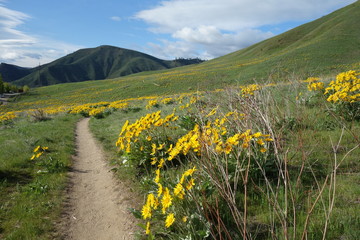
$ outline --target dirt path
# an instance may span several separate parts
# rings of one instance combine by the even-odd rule
[[[77,155],[74,160],[74,168],[71,174],[71,178],[72,186],[69,193],[70,195],[68,202],[68,209],[65,215],[66,220],[65,229],[66,234],[65,239],[88,240],[133,239],[134,229],[136,229],[136,225],[134,217],[128,212],[128,208],[133,206],[131,203],[132,197],[128,190],[123,188],[121,183],[114,179],[113,175],[105,161],[103,153],[90,132],[88,127],[89,119],[82,119],[77,126]]]

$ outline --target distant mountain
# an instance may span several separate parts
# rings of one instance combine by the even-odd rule
[[[2,79],[6,82],[12,82],[26,76],[27,75],[33,72],[33,69],[29,68],[25,68],[14,65],[3,63],[1,63],[0,66],[0,73],[2,77]]]
[[[3,80],[12,82],[17,85],[28,85],[32,87],[46,86],[61,83],[78,82],[90,80],[99,80],[119,77],[144,71],[161,70],[202,62],[200,59],[179,59],[171,61],[163,60],[154,57],[140,52],[111,46],[99,46],[101,47],[82,49],[52,62],[35,68],[24,70],[24,68],[17,67],[20,72],[16,72],[16,65],[13,69],[13,77],[7,73]],[[4,74],[2,70],[0,73]]]

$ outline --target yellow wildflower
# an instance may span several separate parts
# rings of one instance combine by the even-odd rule
[[[261,147],[260,152],[264,153],[268,150],[266,148],[262,148]]]
[[[232,146],[228,144],[226,144],[224,149],[222,150],[227,154],[229,154],[231,152],[232,148]]]
[[[213,109],[205,116],[208,117],[209,117],[213,115],[217,112],[217,107]]]
[[[150,222],[148,221],[146,225],[146,232],[145,230],[146,235],[149,235],[151,233],[150,228]]]
[[[162,168],[164,164],[165,161],[164,158],[161,158],[159,161],[158,168]]]
[[[253,135],[254,138],[258,138],[262,136],[261,132],[258,132],[254,134]]]
[[[38,152],[38,150],[42,147],[40,145],[36,147],[33,151],[34,153]]]
[[[155,209],[157,209],[158,205],[157,197],[156,199],[154,195],[155,194],[150,193],[149,195],[148,193],[147,200],[147,204],[151,207]]]
[[[258,139],[257,142],[259,145],[264,145],[265,144],[263,140],[262,139]]]
[[[161,183],[157,183],[158,185],[158,189],[157,194],[158,192],[158,197],[160,197],[163,191],[163,188]]]
[[[153,157],[151,158],[152,162],[151,160],[151,165],[155,165],[157,162],[157,157]]]
[[[196,166],[195,166],[191,169],[189,169],[186,171],[184,173],[185,176],[191,176],[196,170],[197,172]]]
[[[192,189],[193,186],[195,186],[195,182],[193,178],[191,178],[186,186],[186,188],[188,191]]]
[[[167,215],[165,222],[165,227],[168,228],[175,222],[175,218],[173,213],[169,213],[171,214]]]
[[[157,149],[158,150],[162,150],[164,148],[165,144],[164,142],[162,145],[161,143]]]
[[[154,181],[157,183],[161,182],[160,181],[160,169],[156,169],[158,170],[155,170],[156,176]]]
[[[152,214],[151,210],[151,206],[147,203],[143,206],[142,211],[142,216],[145,221],[147,218],[151,218]]]
[[[181,199],[183,199],[185,194],[184,189],[181,183],[178,183],[174,189],[174,195],[180,198]]]
[[[152,150],[151,155],[155,155],[157,147],[156,148],[156,144],[153,143],[152,146]]]
[[[324,83],[322,82],[311,82],[313,83],[309,83],[307,87],[309,91],[316,91],[324,89]]]
[[[167,208],[169,208],[172,204],[172,197],[171,197],[169,189],[166,186],[164,193],[163,191],[163,196],[161,201],[163,208],[162,207],[162,212],[165,214]]]

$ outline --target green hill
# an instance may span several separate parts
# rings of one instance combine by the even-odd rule
[[[95,80],[119,77],[144,71],[166,69],[200,62],[200,59],[182,59],[171,61],[162,60],[146,54],[131,50],[110,46],[102,46],[94,48],[82,49],[52,62],[48,64],[31,69],[31,73],[21,78],[14,81],[15,84],[20,85],[28,85],[32,87],[46,86],[61,83],[77,82],[89,80]]]
[[[219,87],[237,82],[245,83],[254,80],[261,81],[269,78],[273,81],[281,81],[295,75],[305,78],[309,76],[333,74],[348,69],[360,69],[360,29],[357,24],[360,17],[360,2],[358,1],[350,5],[321,18],[249,47],[204,63],[173,70],[169,70],[164,74],[155,72],[149,78],[161,85],[161,81],[167,81],[167,85],[171,87],[170,92],[177,91],[182,91],[186,88]],[[163,70],[188,64],[194,62],[167,61],[161,60],[145,54],[129,50],[107,46],[102,46],[97,48],[83,49],[41,67],[29,75],[14,82],[19,85],[44,86],[59,83],[75,82],[100,79],[109,79],[149,70]],[[137,80],[131,77],[131,81]]]
[[[358,1],[350,5],[321,18],[293,29],[289,31],[244,49],[214,60],[213,64],[238,62],[240,67],[238,73],[259,78],[268,76],[267,74],[277,77],[293,75],[294,73],[298,74],[311,75],[327,74],[334,71],[339,71],[350,68],[354,65],[359,68],[360,56],[360,30],[359,26],[360,10],[360,2]]]
[[[51,102],[74,103],[75,95],[78,103],[102,101],[111,101],[128,98],[156,95],[162,95],[201,90],[212,90],[233,85],[246,84],[254,82],[279,82],[291,79],[305,79],[311,76],[333,76],[340,72],[351,69],[360,70],[360,29],[357,24],[360,17],[360,2],[358,1],[350,5],[321,18],[244,49],[203,63],[158,71],[144,72],[123,77],[99,81],[90,81],[68,84],[63,84],[35,89],[31,95],[23,96],[15,108],[20,109],[24,108],[22,102],[36,102],[37,107],[46,106]],[[89,61],[89,51],[99,52],[101,48],[89,50],[78,51],[76,61],[69,56],[58,60],[69,68],[78,64]],[[95,77],[99,80],[104,72],[108,73],[108,78],[121,74],[122,70],[111,70],[118,64],[112,63],[96,71],[86,72],[81,68],[75,70]],[[146,66],[161,65],[155,59],[142,64]],[[136,62],[130,61],[126,63],[136,69]],[[71,77],[64,74],[63,82],[68,82],[67,77]],[[110,60],[113,52],[107,52]],[[51,69],[50,63],[46,68]],[[102,58],[105,62],[109,58]],[[52,71],[47,71],[48,75]]]
[[[26,76],[27,75],[33,72],[34,69],[32,68],[28,68],[20,67],[15,65],[3,63],[1,63],[0,66],[0,73],[2,77],[5,82],[12,82]]]
[[[76,122],[85,116],[91,116],[90,129],[101,145],[114,175],[120,178],[119,190],[126,186],[134,193],[129,210],[139,218],[137,237],[145,239],[205,239],[360,239],[360,190],[359,99],[348,98],[347,93],[357,94],[355,83],[351,89],[348,82],[333,92],[348,99],[334,103],[327,101],[329,95],[319,91],[308,91],[309,84],[299,81],[311,76],[320,78],[325,87],[340,72],[360,69],[360,30],[358,26],[360,6],[357,2],[324,17],[244,49],[207,62],[168,69],[156,60],[140,62],[142,66],[161,64],[164,70],[142,72],[121,77],[114,77],[122,71],[111,67],[124,65],[111,62],[113,51],[105,52],[98,58],[96,52],[105,50],[100,48],[77,51],[75,58],[58,59],[59,64],[35,71],[38,75],[51,73],[51,67],[64,77],[80,76],[81,71],[92,76],[108,75],[111,79],[67,83],[35,88],[0,106],[0,191],[7,194],[0,194],[0,239],[56,239],[68,236],[61,221],[67,201],[68,172],[72,170],[73,156],[76,152]],[[238,86],[254,82],[269,86],[248,94]],[[126,66],[138,67],[137,58],[133,57],[126,61]],[[92,71],[76,68],[73,72],[72,66],[91,66]],[[55,66],[66,66],[70,70],[63,73]],[[356,76],[344,73],[343,78]]]

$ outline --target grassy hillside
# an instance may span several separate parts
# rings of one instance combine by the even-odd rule
[[[356,2],[327,16],[245,49],[201,64],[153,72],[145,72],[108,80],[61,84],[33,89],[27,94],[0,108],[0,191],[8,193],[0,196],[0,239],[52,239],[61,234],[53,235],[56,219],[60,218],[61,192],[74,148],[74,124],[81,116],[91,116],[91,130],[104,146],[114,171],[121,177],[135,183],[144,200],[132,213],[141,219],[138,239],[358,239],[360,226],[359,206],[360,184],[360,135],[360,71],[337,74],[345,70],[360,69],[359,46],[360,30],[356,28],[360,10],[360,3]],[[40,148],[42,155],[30,161]],[[323,76],[319,80],[308,76]],[[259,85],[246,85],[255,81]]]
[[[159,59],[149,55],[135,51],[111,46],[99,46],[101,47],[94,48],[82,49],[45,65],[30,69],[31,73],[13,82],[18,85],[28,85],[32,87],[46,86],[61,83],[86,81],[87,80],[98,80],[123,76],[144,71],[166,69],[200,62],[196,59],[167,61]]]
[[[334,103],[326,99],[335,91],[325,94],[323,86],[328,87],[327,79],[313,79],[306,82],[292,81],[264,86],[252,85],[241,88],[228,88],[211,92],[140,98],[109,103],[103,102],[66,109],[65,113],[44,115],[40,110],[31,113],[32,117],[21,113],[18,118],[5,120],[0,125],[2,131],[0,145],[5,154],[0,162],[0,188],[9,193],[0,197],[0,237],[7,239],[52,239],[55,226],[50,224],[60,217],[60,203],[58,195],[63,186],[63,181],[73,147],[73,127],[79,116],[92,116],[91,128],[95,135],[105,147],[114,172],[137,187],[138,193],[143,195],[143,207],[134,206],[133,213],[140,218],[139,239],[177,239],[182,238],[211,239],[357,239],[360,227],[358,196],[360,192],[359,135],[360,126],[359,97],[351,103],[344,100]],[[38,153],[36,146],[48,147],[38,159],[29,160]],[[360,72],[348,72],[344,77],[352,75],[360,86]],[[348,87],[347,96],[357,96],[358,90],[351,91]],[[67,107],[58,98],[59,106]],[[152,205],[150,198],[160,205]]]
[[[50,104],[65,103],[69,104],[102,101],[109,101],[144,96],[170,94],[200,90],[212,90],[231,85],[239,85],[254,82],[280,82],[295,78],[302,79],[312,76],[320,76],[333,75],[351,69],[360,69],[360,30],[357,23],[360,16],[360,2],[356,2],[348,6],[312,22],[303,25],[284,33],[244,49],[216,59],[199,64],[181,67],[174,69],[151,72],[144,72],[124,77],[101,81],[94,81],[37,88],[30,95],[22,97],[17,104],[12,105],[14,109],[22,109],[26,108],[25,102],[35,107],[44,107]],[[93,72],[86,73],[101,76],[107,73],[113,76],[122,72],[112,70],[110,64],[99,73]],[[86,61],[90,58],[77,56],[78,62]],[[137,62],[126,62],[132,68],[137,66]],[[67,58],[62,60],[65,65],[72,62]],[[149,67],[156,62],[151,61],[144,65]],[[109,59],[113,53],[109,50]],[[84,71],[80,68],[76,68],[79,72]],[[80,51],[79,56],[84,52]],[[71,76],[64,76],[65,79]]]
[[[252,92],[245,89],[230,88],[222,91],[189,95],[172,96],[171,100],[161,97],[155,99],[156,104],[152,101],[131,102],[127,111],[115,111],[108,117],[91,120],[92,130],[110,153],[111,161],[118,164],[119,175],[136,179],[144,195],[143,206],[136,211],[143,224],[142,234],[150,239],[268,239],[357,239],[359,234],[358,198],[359,189],[359,121],[345,121],[338,110],[327,100],[322,91],[308,91],[307,86],[294,81],[286,85],[280,84]],[[169,207],[164,207],[165,199],[171,199]],[[337,107],[345,107],[342,102]]]
[[[350,67],[359,67],[360,55],[360,30],[358,27],[358,20],[360,16],[360,1],[355,3],[312,22],[300,26],[285,33],[259,43],[240,51],[228,55],[218,60],[232,62],[241,61],[248,62],[252,62],[251,66],[244,66],[244,73],[252,72],[254,76],[262,76],[260,69],[264,69],[275,78],[288,76],[294,73],[307,75],[320,74],[325,74],[336,71],[343,70],[345,66]]]
[[[10,64],[2,63],[0,65],[0,73],[2,77],[5,82],[11,82],[19,79],[31,73],[34,69],[29,68],[25,68]]]

